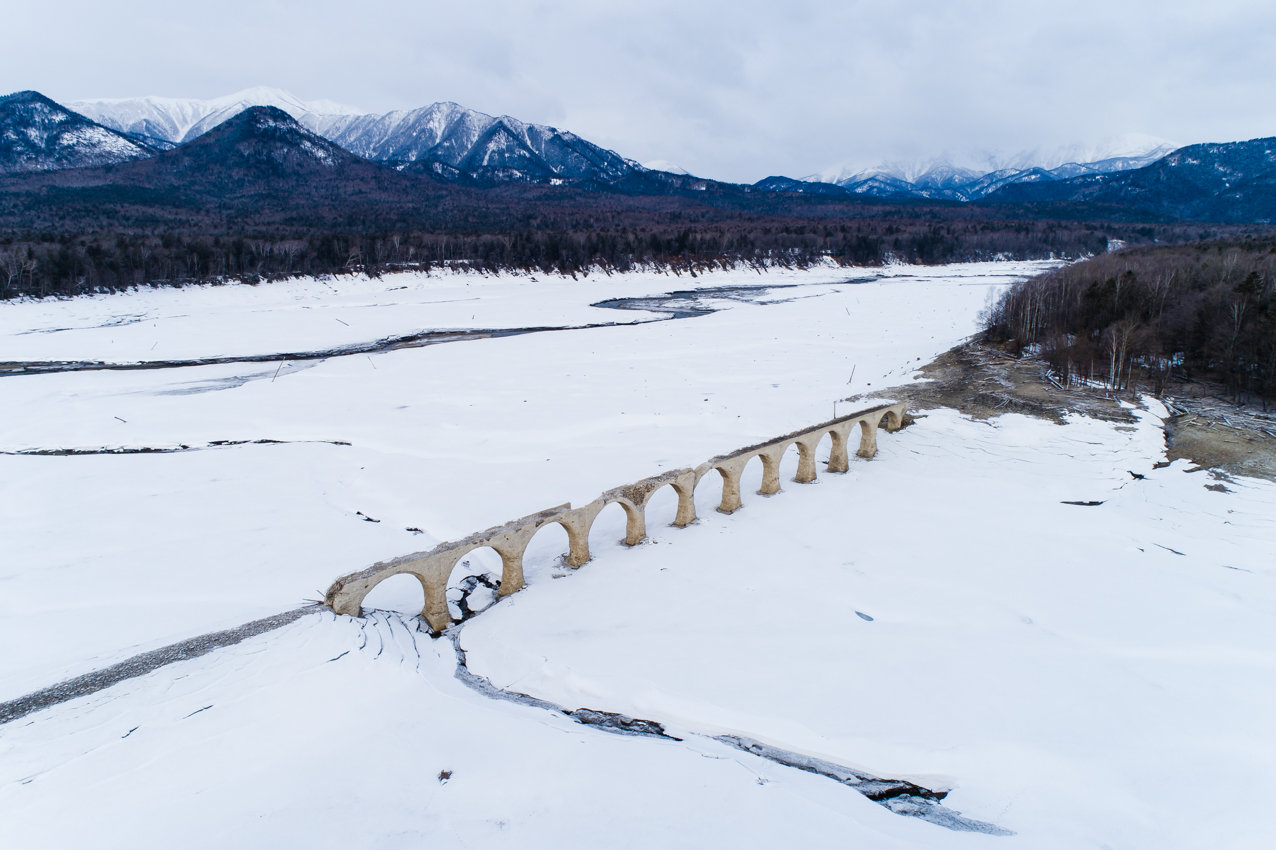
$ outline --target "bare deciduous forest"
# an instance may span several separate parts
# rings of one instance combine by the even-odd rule
[[[489,271],[507,269],[574,274],[596,269],[619,272],[642,266],[693,270],[723,265],[802,266],[829,260],[845,265],[872,266],[891,261],[926,264],[1013,258],[1077,257],[1104,251],[1110,239],[1180,241],[1200,235],[1182,227],[1055,221],[943,219],[914,213],[817,220],[798,217],[740,217],[716,222],[635,224],[631,226],[464,232],[410,231],[374,233],[309,229],[210,236],[202,230],[153,233],[141,228],[66,227],[43,233],[9,233],[0,238],[0,298],[60,296],[115,291],[134,286],[237,280],[255,282],[300,275],[325,275],[363,272],[374,274],[444,265]]]
[[[1170,380],[1218,380],[1237,401],[1256,396],[1266,401],[1276,395],[1276,238],[1218,239],[1189,245],[1141,247],[1123,250],[1054,270],[1006,290],[986,311],[984,321],[988,341],[1008,344],[1017,353],[1027,349],[1039,354],[1062,383],[1101,380],[1114,389],[1128,389],[1141,382],[1159,394]]]

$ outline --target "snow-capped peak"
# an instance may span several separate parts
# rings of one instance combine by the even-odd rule
[[[959,156],[948,155],[910,160],[888,160],[867,167],[861,163],[843,162],[801,179],[807,181],[845,185],[880,175],[915,184],[929,174],[936,175],[942,172],[969,172],[973,179],[1004,170],[1022,171],[1037,168],[1050,171],[1067,165],[1088,165],[1110,162],[1117,170],[1149,164],[1181,146],[1165,139],[1144,134],[1131,133],[1088,143],[1075,143],[1049,148],[1037,148],[1010,153],[986,150]]]
[[[1039,168],[1051,170],[1067,165],[1075,164],[1082,165],[1113,160],[1122,160],[1152,162],[1181,146],[1165,139],[1144,134],[1133,133],[1105,138],[1096,142],[1067,144],[1047,149],[1037,148],[1008,155],[1003,153],[985,153],[982,158],[982,164],[993,170]]]
[[[152,96],[133,98],[94,99],[71,102],[69,107],[94,120],[120,131],[152,137],[174,144],[194,138],[243,110],[255,106],[274,106],[299,119],[309,115],[358,115],[360,110],[325,100],[303,101],[285,90],[259,86],[210,100],[172,98]]]
[[[680,175],[689,175],[690,172],[675,164],[666,160],[653,160],[653,161],[642,163],[642,167],[654,171],[660,171]]]
[[[210,112],[236,106],[274,106],[292,114],[298,113],[349,115],[363,114],[363,110],[326,100],[303,101],[285,90],[263,86],[258,86],[205,102],[210,108]]]

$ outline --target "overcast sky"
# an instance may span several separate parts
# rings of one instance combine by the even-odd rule
[[[1251,0],[1033,2],[743,0],[724,2],[505,2],[219,0],[215,3],[62,0],[8,4],[0,60],[0,89],[36,89],[57,100],[145,95],[210,98],[260,84],[285,89],[304,99],[331,99],[375,113],[451,100],[481,111],[562,127],[640,161],[665,158],[706,177],[751,182],[773,173],[800,177],[841,162],[864,166],[887,160],[1052,147],[1138,132],[1180,143],[1236,140],[1276,134],[1276,3]]]

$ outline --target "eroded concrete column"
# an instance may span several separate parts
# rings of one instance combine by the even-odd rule
[[[816,435],[803,440],[795,441],[799,452],[799,465],[794,481],[798,483],[811,483],[817,479],[817,473],[815,459],[815,450],[822,435]]]
[[[506,544],[499,546],[492,546],[502,558],[502,575],[501,586],[498,592],[498,597],[504,597],[512,594],[522,589],[525,585],[523,566],[523,553],[530,538],[529,536],[521,541],[521,545],[515,544]]]
[[[569,540],[569,551],[564,561],[569,567],[577,568],[588,562],[591,557],[589,545],[589,533],[595,519],[606,503],[596,501],[561,517],[558,522],[567,532]]]
[[[845,427],[830,430],[831,444],[830,456],[826,470],[831,473],[846,473],[849,468],[849,461],[847,449],[847,440],[851,425]]]
[[[450,569],[443,578],[433,577],[427,578],[419,576],[424,590],[424,605],[421,615],[435,632],[441,632],[452,623],[452,617],[447,603],[446,594],[447,583],[450,576]]]
[[[765,495],[772,495],[780,492],[781,484],[779,474],[779,465],[787,445],[757,451],[757,455],[762,461],[764,469],[762,483],[758,494]]]
[[[875,456],[877,450],[876,433],[879,417],[873,421],[867,418],[858,420],[861,427],[861,441],[857,456],[864,458],[871,458]]]
[[[718,511],[729,514],[743,506],[740,499],[740,476],[745,463],[738,461],[727,462],[715,467],[722,478],[722,496]]]
[[[624,508],[626,515],[626,536],[624,540],[625,545],[632,546],[639,544],[646,538],[645,515],[644,509],[626,500],[617,499],[616,501]]]
[[[678,496],[678,509],[673,525],[677,527],[686,527],[697,519],[694,499],[695,473],[687,473],[672,485]]]
[[[577,568],[588,562],[591,558],[588,540],[588,527],[582,528],[562,523],[568,534],[569,542],[569,550],[564,562],[570,567]]]

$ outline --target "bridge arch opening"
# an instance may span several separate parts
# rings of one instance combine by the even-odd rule
[[[649,532],[656,529],[672,526],[677,516],[679,503],[679,495],[671,481],[661,486],[650,495],[646,507],[646,519]]]
[[[693,499],[698,516],[705,516],[716,510],[721,502],[726,482],[726,476],[718,469],[708,469],[695,484]]]
[[[833,436],[831,431],[825,431],[819,438],[815,446],[813,454],[818,472],[823,473],[827,471],[832,458],[833,448]]]
[[[625,505],[619,502],[610,502],[597,514],[589,531],[588,539],[590,550],[595,558],[607,551],[623,546],[628,530],[628,512]]]
[[[406,616],[413,617],[421,615],[425,606],[425,589],[421,581],[416,575],[409,573],[399,573],[385,578],[369,591],[362,601],[363,611],[376,610],[390,611]]]
[[[779,475],[781,487],[796,480],[800,462],[800,451],[799,445],[795,442],[786,448],[780,459],[779,466]]]
[[[758,494],[761,488],[765,469],[764,463],[760,456],[755,455],[747,461],[740,475],[740,490],[742,501],[746,496]]]
[[[535,574],[563,567],[570,548],[569,532],[559,522],[549,522],[537,529],[529,541],[523,555],[523,565],[525,576],[529,582]]]
[[[453,567],[447,582],[446,595],[449,613],[454,621],[459,621],[494,604],[502,577],[503,563],[500,553],[490,547],[482,546],[469,551]]]

